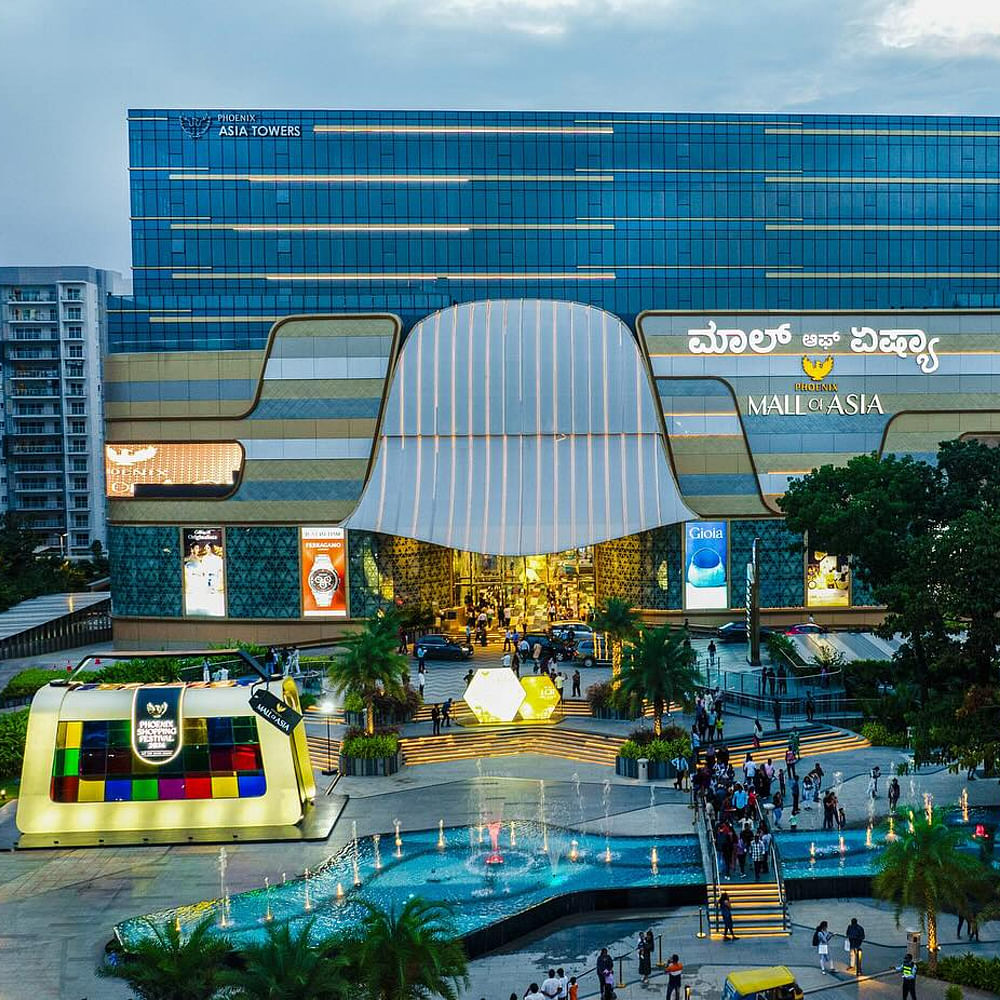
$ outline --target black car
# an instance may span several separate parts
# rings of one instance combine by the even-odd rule
[[[429,634],[420,637],[414,642],[413,653],[418,659],[422,656],[427,659],[445,659],[460,660],[469,658],[474,654],[471,646],[463,642],[456,642],[441,634]]]
[[[740,620],[727,623],[717,628],[716,636],[721,643],[747,642],[747,629],[745,621]],[[768,626],[760,625],[760,638],[763,643],[769,635],[774,634],[777,630]]]
[[[587,638],[583,638],[578,641],[575,648],[575,655],[583,667],[605,666],[611,662],[607,644],[602,637],[592,635]]]
[[[526,633],[523,638],[528,642],[528,655],[530,659],[536,643],[541,646],[541,656],[542,660],[553,659],[559,662],[573,658],[573,648],[572,644],[564,642],[545,633]]]

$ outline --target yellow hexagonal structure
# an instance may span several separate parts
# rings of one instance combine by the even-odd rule
[[[525,698],[525,691],[511,669],[505,668],[481,669],[476,670],[463,696],[466,703],[480,723],[508,723],[514,720]]]
[[[560,701],[558,691],[548,675],[542,674],[526,676],[520,679],[520,685],[523,689],[524,699],[520,706],[519,711],[521,718],[527,721],[543,721],[550,718],[558,706]]]

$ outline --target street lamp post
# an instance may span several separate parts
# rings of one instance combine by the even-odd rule
[[[329,776],[336,773],[332,760],[331,721],[331,717],[334,707],[332,702],[328,699],[320,703],[320,710],[326,715],[326,768],[321,773],[325,776]]]

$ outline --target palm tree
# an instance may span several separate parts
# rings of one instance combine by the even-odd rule
[[[119,979],[125,982],[139,1000],[212,1000],[220,991],[225,961],[231,947],[227,939],[213,932],[214,918],[210,916],[198,923],[188,935],[184,937],[178,921],[158,925],[148,922],[152,935],[134,945],[114,962],[107,959],[97,969],[98,977]]]
[[[640,617],[623,598],[607,597],[597,610],[593,622],[595,630],[604,634],[610,644],[612,656],[612,677],[617,678],[621,671],[623,643],[636,637],[640,622]]]
[[[397,653],[398,641],[398,623],[394,614],[384,614],[368,620],[363,629],[341,641],[347,651],[335,657],[329,671],[332,690],[341,695],[355,693],[362,699],[366,710],[365,730],[368,735],[374,734],[374,698],[380,694],[403,700],[406,695],[404,678],[408,671],[408,663],[405,657]]]
[[[641,628],[633,641],[624,648],[622,671],[618,679],[617,697],[624,703],[640,704],[644,701],[651,702],[654,709],[654,735],[659,736],[662,731],[662,716],[665,708],[673,702],[689,705],[694,701],[700,679],[695,653],[685,642],[686,635],[665,626],[656,628]]]
[[[929,821],[924,815],[913,817],[913,831],[904,830],[896,841],[886,846],[878,862],[878,870],[873,882],[873,891],[877,897],[894,903],[897,926],[904,907],[913,907],[920,912],[922,927],[926,927],[930,973],[936,973],[938,944],[937,915],[944,907],[962,912],[968,912],[969,899],[989,876],[978,858],[961,850],[966,840],[964,831],[947,826],[940,811],[934,810]]]
[[[334,953],[339,946],[335,940],[315,943],[310,941],[314,920],[310,920],[295,932],[289,923],[267,925],[267,940],[247,947],[242,951],[243,969],[230,971],[223,979],[231,988],[226,996],[232,1000],[330,1000],[345,996],[353,987],[345,976],[346,959]]]
[[[349,948],[357,982],[368,1000],[429,1000],[434,996],[445,1000],[457,1000],[461,988],[468,987],[467,959],[452,920],[452,910],[448,905],[411,897],[400,910],[384,910],[364,901],[367,912]]]

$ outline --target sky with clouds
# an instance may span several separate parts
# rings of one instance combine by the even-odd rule
[[[125,130],[126,107],[325,108],[497,108],[716,112],[761,111],[927,114],[997,114],[1000,108],[1000,0],[353,0],[0,0],[0,264],[87,264],[126,271],[130,263]]]

